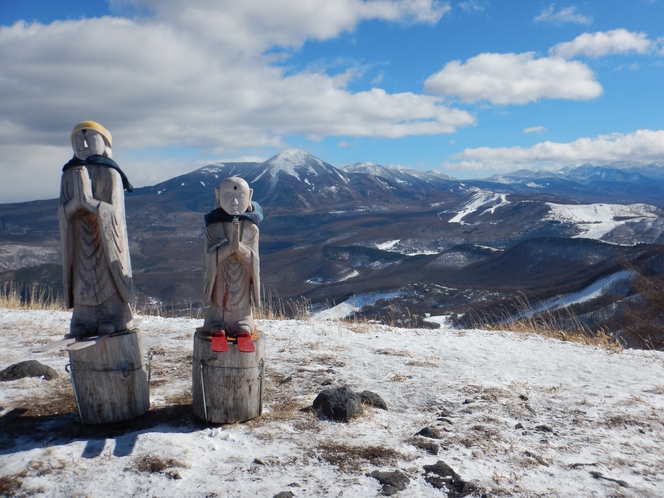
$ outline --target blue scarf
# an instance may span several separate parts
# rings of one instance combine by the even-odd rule
[[[93,155],[83,160],[80,159],[75,156],[66,164],[64,166],[62,171],[64,172],[72,167],[92,165],[104,166],[115,170],[120,174],[123,184],[123,188],[129,192],[133,192],[134,188],[130,183],[124,172],[119,167],[117,163],[111,159],[101,155]]]
[[[227,213],[221,208],[217,208],[204,216],[205,220],[205,225],[206,227],[213,223],[226,222],[231,222],[235,219],[243,220],[247,220],[257,225],[262,221],[264,217],[262,207],[256,202],[252,201],[251,206],[252,204],[253,211],[248,211],[239,215],[231,215]]]

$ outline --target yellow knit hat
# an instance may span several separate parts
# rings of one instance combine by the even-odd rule
[[[74,128],[70,136],[72,140],[75,133],[84,129],[91,129],[96,131],[100,133],[104,138],[108,146],[112,148],[112,138],[111,134],[108,130],[98,123],[93,121],[84,121],[77,124]]]

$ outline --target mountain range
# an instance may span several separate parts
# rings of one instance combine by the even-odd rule
[[[261,273],[265,296],[282,300],[307,298],[315,307],[341,302],[354,294],[394,291],[396,297],[367,308],[365,313],[414,315],[459,313],[474,303],[498,303],[520,291],[534,300],[577,291],[604,276],[623,270],[626,262],[659,271],[664,239],[664,177],[654,165],[624,167],[583,165],[552,171],[522,170],[478,180],[458,180],[441,173],[364,163],[337,168],[299,149],[289,149],[263,162],[214,163],[150,187],[137,188],[125,198],[135,285],[142,302],[173,308],[199,307],[202,277],[203,215],[214,208],[214,188],[227,176],[237,175],[247,180],[266,215],[260,226]],[[48,283],[58,289],[60,259],[57,220],[57,199],[0,205],[0,280]],[[626,297],[627,287],[616,293],[616,301]]]

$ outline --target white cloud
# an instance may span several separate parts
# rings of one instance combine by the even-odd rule
[[[0,170],[15,169],[18,163],[9,161],[10,146],[69,146],[69,131],[79,120],[96,119],[111,131],[116,146],[138,149],[153,147],[194,147],[209,150],[227,147],[282,147],[284,136],[298,134],[320,139],[327,136],[384,137],[392,138],[412,135],[448,133],[477,122],[470,113],[445,106],[441,97],[408,93],[390,94],[379,88],[355,93],[346,88],[355,73],[351,70],[335,76],[309,70],[294,73],[282,56],[266,49],[299,47],[308,38],[327,39],[353,29],[363,19],[379,19],[388,21],[435,23],[450,7],[434,0],[328,0],[219,2],[211,0],[176,1],[138,0],[133,4],[153,10],[152,17],[133,19],[110,17],[55,22],[48,24],[18,22],[11,26],[0,26],[0,117]],[[281,56],[280,67],[271,63]]]
[[[70,145],[60,147],[35,143],[28,146],[8,144],[0,146],[2,179],[0,183],[0,202],[5,203],[20,202],[28,200],[58,198],[60,191],[60,180],[62,173],[62,167],[72,156],[72,150]],[[25,193],[29,191],[29,198]]]
[[[542,142],[528,148],[518,147],[501,147],[495,148],[485,147],[466,149],[453,157],[459,162],[448,162],[443,165],[449,169],[484,170],[507,170],[526,165],[531,166],[590,162],[594,164],[604,164],[619,161],[650,163],[664,163],[664,130],[649,130],[645,129],[626,134],[601,135],[594,138],[581,138],[569,143]]]
[[[454,132],[456,127],[474,124],[476,119],[467,112],[444,107],[440,98],[410,93],[390,94],[378,88],[366,92],[352,93],[345,89],[353,71],[332,77],[322,73],[302,72],[287,76],[282,68],[271,66],[260,57],[247,58],[199,44],[188,35],[161,24],[141,24],[122,19],[103,18],[41,25],[16,25],[10,28],[0,28],[0,54],[4,62],[0,91],[5,98],[0,102],[0,114],[20,128],[44,127],[41,140],[54,144],[62,143],[63,133],[80,120],[94,117],[118,136],[118,143],[129,147],[162,146],[280,146],[282,135],[295,134],[391,137]],[[23,134],[24,139],[33,141],[36,137]]]
[[[573,6],[562,8],[556,12],[555,9],[555,4],[552,3],[537,16],[536,16],[533,21],[559,23],[573,23],[586,25],[591,24],[593,20],[591,16],[586,16],[576,13],[576,6]]]
[[[467,0],[465,1],[459,2],[458,6],[463,10],[470,13],[484,12],[486,8],[484,3],[477,0]]]
[[[523,132],[527,134],[532,133],[542,133],[548,131],[546,127],[542,126],[537,126],[533,127],[529,127],[524,129]]]
[[[486,100],[494,104],[523,104],[544,98],[557,99],[588,100],[599,96],[603,92],[601,85],[595,80],[594,73],[585,65],[577,61],[569,61],[559,58],[550,57],[536,58],[533,51],[519,54],[510,53],[504,54],[484,53],[469,59],[464,63],[453,61],[445,65],[442,70],[429,77],[425,82],[424,88],[429,93],[460,98],[467,102]]]
[[[604,32],[589,33],[585,33],[577,37],[572,41],[557,44],[548,51],[550,55],[563,58],[568,59],[581,55],[596,58],[612,54],[624,54],[630,52],[636,52],[640,54],[644,54],[650,52],[654,47],[654,43],[647,39],[646,33],[635,33],[621,28]]]
[[[215,0],[198,0],[183,2],[179,0],[111,0],[111,4],[128,4],[149,9],[157,20],[178,26],[185,31],[196,35],[221,41],[244,52],[260,53],[273,46],[288,47],[299,47],[308,39],[326,40],[337,36],[344,31],[352,31],[359,22],[370,19],[378,19],[394,22],[417,23],[436,23],[450,8],[449,4],[435,0],[337,0],[333,1],[319,0],[249,0],[226,2]]]

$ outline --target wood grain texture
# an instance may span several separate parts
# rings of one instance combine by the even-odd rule
[[[80,414],[84,424],[97,424],[122,421],[137,417],[148,411],[150,405],[147,366],[144,361],[139,330],[132,330],[121,334],[111,336],[87,348],[78,350],[70,350],[69,355],[71,372],[80,408]]]
[[[263,332],[258,332],[258,337],[254,342],[257,351],[253,353],[240,353],[235,342],[229,342],[229,352],[217,353],[212,351],[210,338],[200,333],[198,329],[194,336],[194,346],[192,372],[193,400],[194,415],[206,421],[206,407],[207,409],[207,421],[214,423],[233,423],[254,419],[262,414],[262,406],[261,377],[265,355],[265,338]]]

